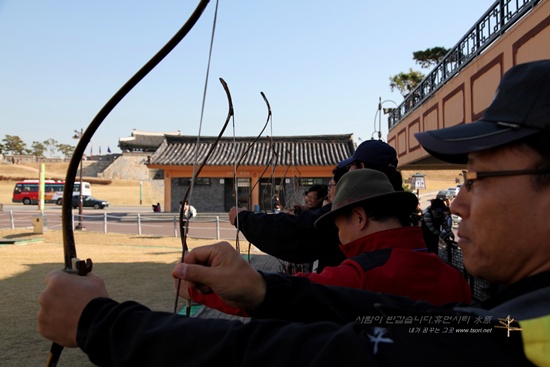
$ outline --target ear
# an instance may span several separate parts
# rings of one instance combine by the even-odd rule
[[[360,207],[356,207],[352,209],[352,213],[354,214],[354,221],[356,224],[358,229],[360,230],[365,229],[368,223],[368,218],[363,208]]]

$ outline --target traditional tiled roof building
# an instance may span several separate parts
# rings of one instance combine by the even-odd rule
[[[338,162],[351,156],[355,150],[352,134],[336,135],[260,137],[256,142],[254,137],[223,137],[214,148],[206,164],[193,187],[192,204],[201,212],[223,212],[236,205],[235,185],[238,189],[238,203],[253,209],[270,209],[273,196],[278,196],[282,204],[288,206],[303,200],[303,191],[313,184],[328,183],[332,175],[332,171]],[[187,189],[194,171],[198,168],[216,141],[217,137],[201,137],[197,150],[197,136],[165,135],[164,140],[153,155],[147,165],[151,169],[162,169],[164,173],[165,195],[164,211],[177,211]]]
[[[180,131],[172,132],[149,132],[133,129],[130,137],[119,138],[119,142],[118,145],[122,152],[132,152],[136,151],[141,152],[155,152],[164,140],[165,135],[171,135],[180,136]]]

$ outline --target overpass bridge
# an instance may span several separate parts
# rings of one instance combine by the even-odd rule
[[[388,121],[389,133],[386,141],[397,150],[400,170],[456,169],[461,167],[443,162],[432,157],[420,146],[414,135],[414,133],[468,123],[479,119],[492,100],[497,87],[503,74],[514,65],[535,60],[550,59],[550,0],[497,0],[445,57],[422,81],[389,116]]]

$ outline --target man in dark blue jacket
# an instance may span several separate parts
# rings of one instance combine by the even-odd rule
[[[422,146],[432,155],[449,162],[467,164],[464,186],[452,204],[452,211],[462,218],[458,231],[458,243],[463,252],[464,263],[469,273],[507,287],[481,305],[450,304],[438,307],[404,298],[348,288],[321,286],[302,278],[273,274],[263,274],[252,269],[229,244],[220,244],[193,250],[186,257],[186,263],[176,266],[172,276],[188,281],[203,292],[214,292],[230,305],[247,309],[256,319],[246,323],[208,319],[191,319],[150,310],[134,302],[119,303],[108,298],[104,282],[94,274],[81,277],[54,270],[47,276],[45,290],[40,297],[39,332],[45,337],[67,347],[80,347],[95,364],[108,366],[145,365],[150,366],[227,365],[251,366],[270,365],[461,366],[519,366],[550,365],[550,220],[550,80],[550,59],[516,66],[504,75],[495,98],[480,121],[416,135]]]

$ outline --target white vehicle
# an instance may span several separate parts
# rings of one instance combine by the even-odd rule
[[[62,205],[63,193],[63,191],[58,191],[53,195],[52,200],[54,202],[58,205]],[[88,182],[82,182],[83,186],[82,196],[91,196],[91,184]],[[76,182],[74,183],[73,192],[73,196],[78,195],[79,195],[80,187],[80,182]]]
[[[462,218],[454,214],[451,215],[452,219],[452,226],[453,228],[457,228]]]
[[[447,190],[453,198],[457,196],[460,189],[461,188],[455,187],[450,187],[452,188],[448,188]]]

